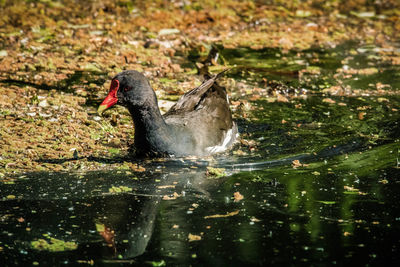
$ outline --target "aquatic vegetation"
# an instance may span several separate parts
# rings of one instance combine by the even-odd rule
[[[40,250],[44,250],[52,252],[58,252],[72,250],[76,250],[78,245],[74,242],[66,241],[68,242],[58,239],[49,237],[48,239],[40,239],[31,242],[31,246],[33,249]]]
[[[228,174],[225,171],[225,169],[221,168],[207,167],[206,175],[211,179],[217,179],[225,176]]]
[[[0,260],[6,265],[133,265],[173,266],[222,265],[346,265],[398,266],[399,261],[400,124],[400,17],[398,1],[335,0],[325,1],[251,1],[75,1],[56,0],[45,1],[0,1],[0,185]],[[167,158],[139,161],[131,157],[128,148],[135,132],[128,112],[121,108],[108,110],[102,119],[95,110],[108,91],[110,78],[125,69],[135,69],[146,74],[154,88],[164,113],[185,91],[201,83],[201,77],[196,75],[212,49],[219,51],[219,58],[212,61],[209,70],[214,73],[232,67],[219,82],[228,89],[234,117],[241,136],[232,152],[205,158]]]
[[[294,89],[303,95],[319,92],[335,96],[351,96],[372,95],[388,99],[387,106],[396,109],[387,96],[398,95],[399,78],[396,72],[400,56],[395,44],[398,39],[400,21],[396,13],[396,1],[381,3],[385,8],[360,3],[347,10],[341,10],[341,1],[319,2],[310,6],[303,2],[287,3],[271,1],[268,7],[252,1],[188,2],[182,7],[160,3],[141,3],[105,1],[87,4],[64,1],[3,1],[0,7],[3,15],[0,22],[0,38],[5,46],[1,48],[0,107],[0,128],[10,130],[1,132],[2,172],[12,173],[36,169],[67,170],[78,162],[65,165],[55,163],[57,158],[72,158],[71,148],[79,153],[80,158],[111,155],[116,151],[106,146],[110,143],[123,154],[129,145],[120,140],[128,140],[134,133],[128,113],[123,111],[108,113],[112,126],[108,126],[93,111],[108,87],[108,79],[125,68],[146,72],[149,78],[160,77],[151,81],[160,98],[175,100],[184,92],[200,83],[199,79],[188,74],[197,72],[194,62],[206,57],[212,43],[222,51],[219,63],[238,67],[225,80],[238,109],[238,116],[245,116],[250,103],[241,96],[273,102],[290,102],[284,87],[278,90],[276,81],[292,83]],[[352,42],[349,54],[341,45],[348,40]],[[98,169],[99,165],[89,162],[84,168]],[[368,118],[368,112],[363,111],[359,116]],[[211,66],[210,70],[217,71],[220,66]],[[44,159],[51,161],[46,164],[40,163]],[[338,105],[346,103],[338,101]]]
[[[109,188],[109,193],[118,193],[131,192],[132,190],[132,188],[125,186],[111,186],[113,187]]]

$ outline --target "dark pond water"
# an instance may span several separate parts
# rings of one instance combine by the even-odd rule
[[[350,264],[380,266],[385,263],[393,266],[400,263],[400,128],[400,97],[395,95],[372,95],[368,93],[378,83],[390,85],[392,91],[400,90],[400,68],[386,63],[381,59],[378,48],[349,44],[328,51],[318,50],[283,54],[278,50],[261,50],[239,49],[223,51],[222,57],[231,64],[237,64],[238,68],[228,75],[240,84],[265,88],[269,86],[263,79],[281,81],[289,95],[304,94],[308,97],[296,97],[290,102],[279,102],[266,95],[253,99],[252,94],[232,88],[233,100],[249,100],[251,109],[236,112],[242,138],[249,144],[236,147],[234,151],[243,151],[218,156],[213,159],[193,160],[172,159],[164,162],[143,163],[147,171],[140,173],[118,170],[107,172],[67,173],[35,173],[22,175],[12,184],[0,184],[0,260],[2,266],[114,265],[128,264],[158,266],[174,265],[191,266],[292,265],[316,265],[321,266]],[[343,87],[366,91],[350,96],[328,96],[323,93],[325,89],[339,84]],[[216,179],[206,175],[207,166],[225,168],[227,176]],[[339,76],[335,75],[340,68],[358,70],[375,67],[378,71]],[[243,200],[235,201],[234,195],[238,191]],[[312,70],[298,75],[304,69]]]

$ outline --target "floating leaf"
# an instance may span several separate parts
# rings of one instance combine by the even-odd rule
[[[132,190],[132,188],[125,186],[111,186],[113,187],[109,188],[109,192],[112,193],[116,193],[131,192]]]
[[[165,185],[163,186],[158,186],[157,188],[161,189],[174,188],[175,188],[175,185]]]
[[[296,11],[296,16],[299,17],[308,17],[312,15],[312,13],[310,11],[306,10],[300,10],[300,9]]]
[[[159,36],[166,35],[168,35],[180,33],[181,32],[177,29],[161,29],[158,33]]]
[[[153,267],[157,267],[166,266],[166,262],[163,260],[159,261],[158,262],[156,261],[152,261],[151,263]]]
[[[163,200],[174,200],[181,196],[182,195],[177,194],[179,193],[174,192],[172,196],[165,195],[163,196]]]
[[[234,216],[238,214],[239,212],[239,210],[238,210],[224,214],[218,214],[206,216],[204,217],[205,219],[216,218],[222,218]]]
[[[302,163],[298,160],[293,160],[292,163],[292,167],[295,169],[299,167],[306,166],[310,165],[308,164],[304,164]]]
[[[96,223],[96,228],[97,232],[104,232],[105,230],[105,225],[100,223]]]
[[[351,186],[344,186],[344,189],[348,191],[358,192],[360,190]]]
[[[86,71],[95,72],[101,72],[103,71],[94,64],[92,63],[86,63],[88,64],[84,65],[82,69]]]
[[[227,175],[224,168],[219,168],[207,167],[206,175],[210,178],[218,178],[223,177]]]
[[[317,201],[320,203],[327,205],[331,205],[336,204],[336,201]]]
[[[322,102],[332,104],[336,103],[336,101],[330,98],[324,98],[322,101]]]
[[[349,13],[360,18],[371,18],[375,16],[376,15],[374,11],[368,12],[356,12],[352,11]]]
[[[189,232],[188,237],[189,242],[196,241],[200,241],[202,239],[201,236],[197,235],[194,235],[190,233]]]
[[[234,198],[234,202],[238,202],[244,199],[244,196],[239,193],[241,192],[236,192],[233,194]]]

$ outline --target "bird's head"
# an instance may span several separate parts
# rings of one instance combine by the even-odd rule
[[[155,95],[148,81],[144,75],[136,71],[132,70],[127,70],[129,71],[124,71],[118,74],[112,79],[109,92],[107,96],[100,105],[98,109],[98,113],[101,114],[107,109],[117,104],[128,107],[129,106],[135,106],[139,107],[144,106],[146,102],[150,101],[154,101]]]

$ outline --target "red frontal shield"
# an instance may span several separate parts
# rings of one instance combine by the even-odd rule
[[[117,92],[119,88],[119,81],[115,79],[116,80],[112,80],[109,93],[108,94],[101,104],[98,109],[98,113],[101,114],[107,109],[114,105],[118,102],[117,93]]]

